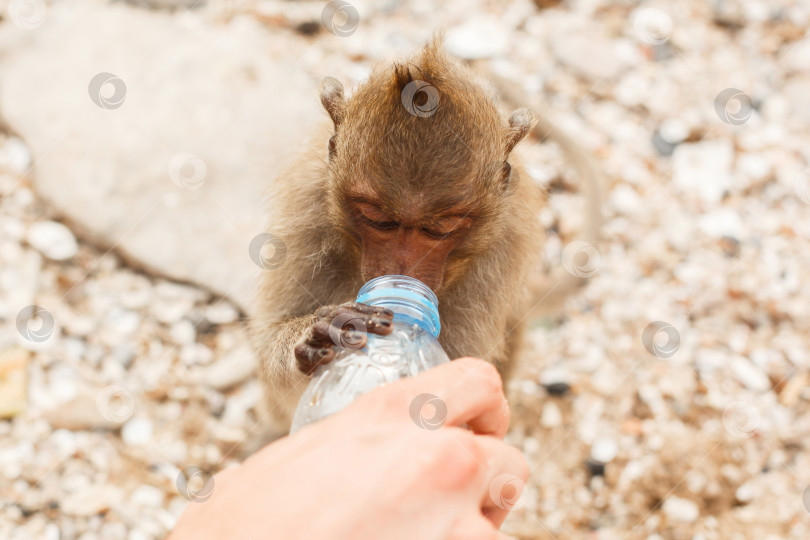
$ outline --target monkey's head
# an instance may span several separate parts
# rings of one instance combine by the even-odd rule
[[[342,231],[357,255],[363,280],[387,274],[405,274],[419,279],[436,291],[449,285],[493,243],[502,241],[503,224],[518,177],[507,162],[511,151],[530,129],[534,118],[526,108],[515,111],[507,122],[498,111],[491,97],[466,68],[448,59],[439,40],[434,40],[409,62],[377,69],[349,100],[344,98],[342,85],[336,79],[326,78],[321,89],[321,101],[334,122],[334,133],[329,142],[328,189],[330,219]]]

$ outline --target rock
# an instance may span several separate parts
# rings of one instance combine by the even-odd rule
[[[670,519],[679,522],[690,523],[696,521],[700,514],[697,504],[690,500],[673,496],[665,500],[662,506],[663,513]]]
[[[19,138],[11,136],[3,139],[0,143],[0,168],[19,175],[25,174],[31,166],[31,153],[27,146]]]
[[[117,429],[122,423],[106,418],[99,412],[94,392],[87,391],[79,394],[66,402],[43,412],[43,418],[55,429],[81,430],[100,429]]]
[[[541,425],[546,428],[552,428],[560,426],[562,424],[563,418],[558,406],[552,401],[548,401],[543,407],[541,418]]]
[[[797,404],[803,391],[810,386],[810,376],[805,372],[794,374],[781,389],[779,396],[779,401],[785,406],[789,408]]]
[[[36,223],[29,228],[26,239],[29,244],[50,259],[58,261],[66,260],[72,258],[78,252],[78,244],[72,232],[64,225],[57,222],[49,221]]]
[[[744,236],[744,225],[737,212],[730,208],[720,208],[711,212],[701,216],[698,223],[699,229],[708,236],[715,238],[731,237],[732,238],[739,238]]]
[[[153,427],[152,423],[148,418],[142,417],[135,417],[126,422],[121,430],[121,438],[128,446],[142,446],[151,442],[153,434]]]
[[[230,303],[222,301],[207,307],[205,310],[205,316],[206,320],[213,324],[227,324],[235,321],[240,317],[238,312]]]
[[[730,362],[731,369],[736,379],[748,389],[757,392],[764,392],[771,389],[771,383],[766,373],[747,359],[740,356],[734,356]]]
[[[604,476],[605,472],[605,463],[588,458],[585,463],[591,475],[595,477]]]
[[[752,482],[746,482],[738,487],[735,493],[735,499],[740,503],[745,504],[749,503],[755,499],[759,494],[759,490],[757,486]]]
[[[184,364],[189,365],[206,365],[210,363],[213,358],[213,353],[209,347],[199,343],[191,343],[182,347],[179,357]]]
[[[242,382],[254,373],[256,366],[256,361],[251,346],[243,345],[219,359],[209,366],[199,369],[196,373],[197,380],[209,387],[218,390],[223,390]]]
[[[121,489],[111,484],[105,484],[103,485],[91,485],[73,493],[67,494],[61,502],[60,507],[61,512],[67,515],[88,517],[105,512],[115,505],[119,504],[123,496]]]
[[[733,145],[729,139],[680,144],[675,150],[672,157],[673,175],[673,181],[684,191],[697,194],[701,199],[707,203],[715,204],[721,200],[724,194],[732,185],[731,169],[734,152]]]
[[[552,52],[559,62],[573,70],[593,83],[599,82],[605,79],[613,79],[623,72],[626,66],[622,58],[617,54],[615,45],[612,41],[593,32],[578,31],[561,34],[552,39]]]
[[[498,21],[490,17],[478,16],[466,20],[463,24],[453,27],[447,31],[446,42],[446,48],[452,54],[465,59],[472,59],[491,58],[505,54],[508,48],[509,38],[507,31]]]
[[[543,371],[540,376],[540,382],[548,394],[556,396],[561,396],[567,394],[570,390],[570,374],[562,368],[552,367]]]
[[[618,451],[618,445],[613,439],[601,438],[594,442],[591,448],[590,458],[594,461],[604,463],[608,463],[614,459]]]
[[[161,508],[164,500],[164,492],[160,489],[151,485],[141,485],[132,492],[129,498],[129,503],[137,508]]]
[[[170,336],[175,343],[186,345],[194,343],[196,336],[196,330],[194,325],[187,319],[183,319],[172,325],[170,332]]]
[[[27,350],[19,347],[14,347],[0,353],[0,419],[12,418],[25,410],[27,403],[27,365],[30,354]]]
[[[661,123],[658,132],[663,140],[671,144],[676,145],[681,143],[690,135],[690,129],[688,125],[680,119],[674,118],[670,118]]]
[[[789,104],[789,108],[791,115],[796,115],[797,118],[804,122],[810,122],[810,77],[803,77],[789,80],[785,84],[782,93],[786,98]]]
[[[661,134],[660,130],[656,130],[653,134],[651,141],[656,151],[662,156],[669,156],[673,153],[675,148],[677,145],[670,142],[664,139]]]
[[[304,39],[269,31],[247,17],[235,17],[227,22],[179,19],[168,12],[145,11],[120,3],[107,4],[80,0],[76,3],[47,5],[47,31],[32,31],[9,24],[0,43],[0,111],[30,147],[36,166],[34,188],[80,233],[102,246],[114,246],[127,259],[160,274],[201,285],[235,300],[243,308],[249,307],[260,270],[247,255],[251,240],[265,229],[267,218],[260,197],[269,179],[301,141],[309,127],[321,119],[323,112],[318,102],[317,77],[308,75],[297,56],[288,54],[291,39]],[[66,257],[72,252],[65,243],[55,255]],[[168,53],[144,55],[157,44]],[[87,69],[75,69],[74,58],[81,58]],[[172,159],[185,155],[196,156],[175,164]],[[112,70],[107,75],[87,70]],[[181,77],[183,84],[166,84]]]
[[[626,214],[632,214],[643,207],[643,200],[633,188],[626,184],[619,184],[610,192],[610,202],[611,206],[621,213]]]

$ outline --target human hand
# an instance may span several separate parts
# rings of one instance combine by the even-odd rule
[[[345,410],[265,447],[239,466],[218,473],[210,499],[189,505],[172,534],[171,540],[215,538],[288,539],[438,539],[491,540],[507,538],[498,529],[511,508],[501,500],[493,501],[491,491],[503,486],[503,478],[515,480],[507,483],[519,489],[528,475],[528,466],[519,451],[501,441],[508,427],[509,412],[498,373],[489,363],[467,357],[379,388],[361,397]],[[442,427],[420,427],[410,411],[415,400],[429,393],[447,407]],[[516,500],[518,492],[507,495],[507,499]]]

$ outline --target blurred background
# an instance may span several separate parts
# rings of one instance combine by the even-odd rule
[[[522,450],[534,470],[503,529],[519,538],[742,539],[810,539],[810,34],[810,2],[791,0],[630,1],[584,0],[319,2],[183,0],[0,0],[0,537],[14,539],[148,539],[165,537],[186,505],[207,496],[210,475],[245,458],[263,442],[261,391],[244,329],[258,277],[275,255],[261,244],[268,217],[260,203],[266,183],[324,115],[316,91],[322,76],[335,76],[350,90],[363,80],[376,62],[408,55],[443,27],[451,54],[487,65],[595,155],[606,174],[603,239],[596,246],[574,244],[585,219],[582,190],[555,146],[534,140],[519,145],[532,180],[548,187],[549,205],[537,214],[549,231],[544,264],[589,278],[587,285],[547,318],[533,321],[526,356],[508,389],[514,417],[508,440]]]

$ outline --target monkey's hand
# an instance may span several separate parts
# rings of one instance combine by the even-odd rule
[[[310,376],[318,366],[330,362],[336,354],[337,348],[359,349],[366,345],[368,332],[379,335],[388,335],[392,330],[393,311],[387,309],[353,302],[348,302],[340,305],[320,307],[315,313],[316,320],[304,333],[303,337],[294,347],[297,369]]]

